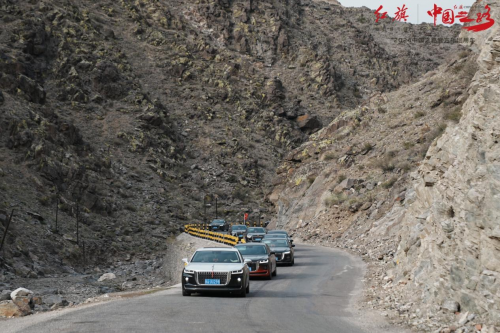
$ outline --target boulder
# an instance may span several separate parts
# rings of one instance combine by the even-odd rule
[[[297,123],[300,129],[301,130],[309,134],[313,133],[321,128],[322,128],[322,124],[320,120],[315,116],[311,116],[306,114],[301,116],[297,117]]]
[[[8,300],[10,301],[4,301],[0,302],[0,317],[18,317],[23,316],[25,315],[21,309],[12,301]]]
[[[0,301],[4,301],[11,300],[11,296],[9,295],[13,292],[9,290],[3,290],[0,294]]]
[[[46,94],[44,89],[38,83],[24,75],[20,75],[19,80],[19,88],[25,95],[27,100],[34,103],[42,104],[45,102]]]
[[[348,179],[344,179],[340,184],[335,187],[334,192],[339,193],[340,193],[345,190],[348,190],[352,188],[356,185],[360,183],[360,181],[355,179],[347,178]]]
[[[444,301],[442,308],[447,310],[453,313],[461,311],[460,310],[460,305],[457,301],[449,299],[449,300]]]
[[[23,297],[28,297],[30,300],[33,296],[33,292],[27,289],[23,288],[19,288],[11,292],[10,296],[13,301],[14,301],[18,298]]]
[[[34,303],[32,302],[32,298],[29,296],[19,296],[12,300],[12,301],[21,311],[24,315],[32,314],[31,313],[32,308],[34,308]]]
[[[47,306],[51,307],[55,305],[61,306],[65,306],[68,305],[68,302],[59,295],[48,295],[50,296],[45,296],[43,299],[43,304],[47,305]]]
[[[116,278],[116,275],[112,273],[106,273],[102,275],[98,280],[100,282],[108,280],[112,280]]]

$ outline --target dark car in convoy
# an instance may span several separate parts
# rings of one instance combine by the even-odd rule
[[[277,267],[275,255],[270,249],[268,245],[260,243],[248,243],[244,244],[240,244],[235,246],[246,261],[247,258],[253,261],[247,264],[249,268],[251,277],[255,276],[258,277],[265,277],[271,281],[272,277],[277,275]]]
[[[214,231],[228,231],[230,226],[229,225],[225,220],[221,219],[214,219],[209,225],[209,230]]]
[[[250,259],[245,260],[237,249],[233,248],[222,248],[215,247],[211,248],[201,248],[197,250],[189,261],[187,258],[183,259],[185,266],[182,273],[182,292],[183,296],[188,296],[195,292],[206,292],[215,291],[234,292],[244,298],[250,290],[249,273],[249,269],[247,265],[251,263]]]
[[[293,239],[292,239],[285,233],[274,233],[268,232],[268,234],[266,234],[265,238],[270,239],[286,239],[291,243],[293,243]]]
[[[262,227],[250,227],[247,229],[246,240],[248,242],[259,242],[265,237],[266,233],[266,229]]]
[[[240,240],[244,238],[247,232],[247,226],[243,225],[234,225],[230,227],[229,232],[232,236],[235,236],[239,238]]]
[[[279,265],[281,263],[290,265],[294,265],[294,249],[295,245],[290,243],[287,239],[283,238],[265,238],[261,241],[270,247],[271,251],[275,253],[276,261]]]

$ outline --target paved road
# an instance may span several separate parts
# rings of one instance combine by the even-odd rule
[[[362,288],[363,265],[360,260],[337,250],[320,247],[297,245],[295,267],[278,267],[278,276],[271,281],[261,280],[251,280],[250,293],[246,299],[224,295],[213,295],[182,297],[180,287],[145,296],[124,300],[115,301],[89,307],[42,314],[4,322],[0,322],[1,333],[14,332],[32,333],[79,332],[152,332],[185,333],[194,332],[213,333],[217,332],[268,333],[298,333],[333,332],[342,333],[403,332],[400,328],[394,330],[373,314],[356,312],[350,308]]]

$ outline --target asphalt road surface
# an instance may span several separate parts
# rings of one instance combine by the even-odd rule
[[[296,248],[295,266],[289,267],[278,266],[278,276],[271,281],[256,279],[251,279],[250,292],[246,299],[227,295],[193,295],[189,297],[182,297],[180,286],[153,294],[139,297],[108,302],[96,305],[45,313],[27,317],[0,322],[0,332],[46,333],[65,332],[169,332],[196,332],[289,333],[293,332],[302,333],[329,332],[344,333],[403,332],[402,328],[392,328],[375,314],[354,310],[354,305],[362,290],[363,264],[360,260],[341,251],[317,246],[307,246],[298,244]]]

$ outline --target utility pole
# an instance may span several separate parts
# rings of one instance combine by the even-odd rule
[[[57,197],[56,204],[56,208],[55,225],[55,232],[58,233],[58,214],[59,198],[59,194]]]
[[[215,196],[216,210],[215,219],[219,218],[218,217],[218,197],[216,194]]]
[[[79,203],[77,203],[76,210],[76,236],[77,240],[76,241],[78,246],[79,242]]]

